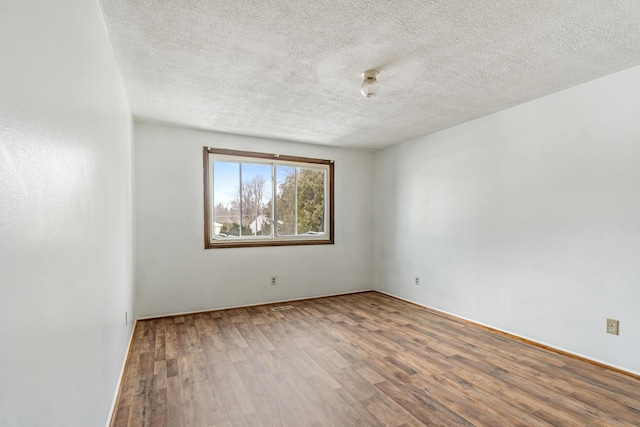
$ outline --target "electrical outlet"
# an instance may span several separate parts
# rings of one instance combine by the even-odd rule
[[[415,280],[414,282],[415,286],[419,286],[420,284],[420,278],[421,277],[417,276],[416,275]]]
[[[619,321],[617,320],[611,319],[607,319],[607,323],[606,332],[610,334],[619,335]]]
[[[128,313],[129,312],[125,311],[125,326],[129,325],[128,324]]]
[[[271,285],[276,285],[277,283],[277,278],[276,276],[272,276],[271,279]]]

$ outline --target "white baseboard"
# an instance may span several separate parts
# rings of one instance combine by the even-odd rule
[[[358,290],[337,293],[295,298],[280,300],[269,301],[245,305],[229,306],[194,311],[173,313],[159,315],[140,317],[136,320],[147,320],[168,317],[186,315],[216,311],[240,308],[246,308],[265,305],[313,299],[320,298],[353,294],[358,293],[375,291],[373,289],[364,289]]]
[[[112,420],[115,410],[118,398],[121,390],[121,386],[124,379],[124,375],[126,367],[127,362],[132,348],[133,340],[137,323],[136,319],[133,324],[129,341],[125,354],[121,369],[116,386],[115,393],[112,402],[111,406],[106,423],[106,427],[110,427],[113,420]]]

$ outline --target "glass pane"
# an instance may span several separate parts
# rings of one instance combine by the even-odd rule
[[[326,172],[324,170],[305,168],[297,168],[297,235],[313,235],[324,234],[325,229],[324,224],[325,200],[325,176]]]
[[[240,164],[236,162],[228,162],[214,161],[213,168],[213,201],[214,211],[212,233],[214,238],[222,238],[235,237],[239,236],[240,226],[240,208],[237,200],[237,196],[240,179]]]
[[[242,163],[242,188],[241,197],[242,219],[242,236],[272,236],[272,204],[271,165],[267,165]]]
[[[295,235],[295,177],[296,168],[287,166],[276,166],[276,185],[277,189],[275,217],[276,219],[276,234],[279,236],[291,236]]]

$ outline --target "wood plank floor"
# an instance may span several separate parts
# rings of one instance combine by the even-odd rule
[[[121,392],[112,423],[116,426],[290,426],[640,426],[640,380],[531,345],[485,329],[430,312],[419,307],[373,292],[293,302],[293,310],[274,312],[267,306],[201,313],[138,322]]]

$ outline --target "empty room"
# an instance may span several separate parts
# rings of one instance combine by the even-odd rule
[[[634,0],[500,1],[294,1],[0,0],[0,427],[45,426],[295,427],[303,426],[640,426],[640,3]]]

